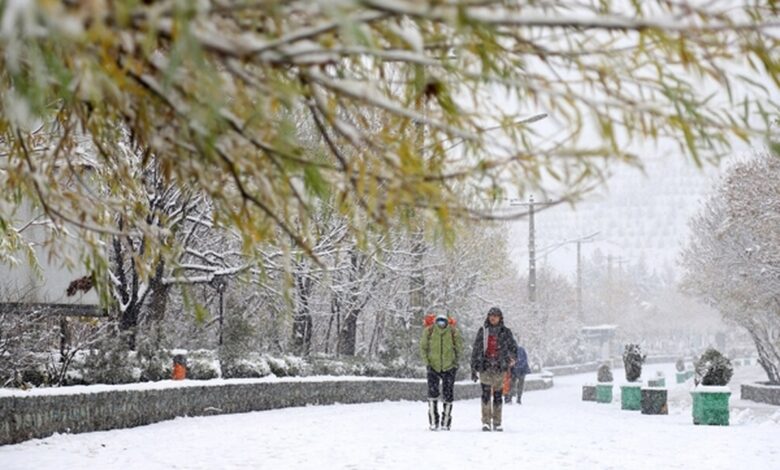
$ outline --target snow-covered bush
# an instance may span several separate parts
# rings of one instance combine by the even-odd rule
[[[140,380],[144,382],[149,381],[156,381],[170,379],[172,374],[172,364],[173,358],[170,351],[162,349],[156,349],[150,344],[141,342],[137,352],[137,358],[138,366],[141,371]]]
[[[83,363],[79,364],[82,368],[80,374],[86,384],[118,384],[136,382],[140,377],[140,369],[135,365],[136,354],[127,349],[127,342],[119,335],[107,335],[95,344],[94,348],[89,350],[84,358]]]
[[[683,359],[682,358],[678,358],[675,363],[676,370],[679,372],[683,372],[685,369],[685,363]]]
[[[647,355],[643,355],[640,346],[637,344],[626,344],[624,349],[623,358],[626,380],[629,382],[635,382],[641,375],[642,367]]]
[[[301,357],[287,355],[289,356],[277,357],[265,356],[267,362],[270,369],[273,374],[279,377],[290,376],[295,376],[310,375],[312,368]]]
[[[253,378],[264,377],[270,375],[272,371],[268,361],[265,356],[255,353],[249,353],[246,357],[222,362],[222,377],[227,378]]]
[[[221,377],[221,371],[219,362],[216,351],[203,349],[199,350],[190,351],[187,356],[187,378],[197,380],[206,380]]]
[[[613,382],[613,375],[610,366],[607,364],[602,364],[597,371],[597,381],[601,383],[606,383]]]
[[[709,348],[694,362],[695,372],[695,383],[703,385],[713,385],[724,386],[728,384],[733,374],[733,367],[729,359],[724,356],[714,348]]]
[[[695,380],[696,384],[709,385],[726,385],[733,374],[733,367],[729,359],[724,356],[717,350],[713,348],[708,348],[699,358],[694,360]]]
[[[49,379],[42,368],[46,358],[39,353],[54,347],[58,340],[58,329],[54,319],[40,314],[32,313],[28,315],[22,315],[15,313],[0,313],[0,387],[23,387],[36,386],[48,383]],[[0,290],[0,302],[16,302],[29,300],[23,297],[11,296]]]

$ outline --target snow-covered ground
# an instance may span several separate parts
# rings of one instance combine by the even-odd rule
[[[732,426],[724,427],[693,426],[688,391],[692,384],[675,385],[672,365],[647,365],[644,374],[651,378],[659,368],[666,372],[670,412],[669,416],[648,416],[620,410],[618,393],[611,405],[580,401],[580,385],[592,381],[595,373],[556,378],[554,389],[527,393],[523,404],[504,407],[505,433],[480,432],[478,400],[457,401],[455,405],[452,432],[429,432],[426,427],[426,410],[423,402],[390,402],[354,405],[313,406],[242,414],[180,419],[137,428],[75,435],[59,435],[0,448],[0,469],[96,468],[141,469],[215,469],[240,468],[263,469],[307,469],[526,468],[738,469],[780,469],[780,408],[732,399]],[[739,382],[763,379],[757,365],[738,369],[732,384],[737,391]]]

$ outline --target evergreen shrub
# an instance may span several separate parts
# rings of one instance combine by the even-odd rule
[[[733,367],[730,360],[724,356],[717,350],[713,348],[709,348],[694,362],[695,370],[695,380],[696,384],[707,385],[724,386],[728,384],[733,374]]]
[[[646,355],[643,355],[640,346],[637,344],[626,344],[624,349],[623,358],[626,380],[629,382],[634,382],[638,380],[641,375],[642,365],[646,359]]]

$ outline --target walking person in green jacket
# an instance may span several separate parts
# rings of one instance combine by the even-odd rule
[[[458,361],[462,354],[462,341],[459,333],[446,315],[440,314],[435,317],[434,323],[424,328],[420,342],[421,355],[427,369],[428,397],[428,409],[429,425],[431,430],[449,430],[451,425],[454,381],[456,376]],[[440,420],[438,405],[440,384],[442,389],[443,401],[443,409]]]

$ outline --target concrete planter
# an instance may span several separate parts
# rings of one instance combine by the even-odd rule
[[[664,415],[668,414],[667,395],[667,391],[665,388],[651,387],[643,387],[641,390],[641,414],[658,415]]]
[[[694,425],[723,425],[727,426],[729,423],[729,400],[731,392],[727,386],[702,386],[700,385],[691,392],[693,399],[693,407],[692,412]]]
[[[610,383],[600,383],[596,385],[596,401],[599,403],[611,403],[613,398],[613,385],[610,381]]]
[[[596,385],[587,384],[582,386],[582,401],[596,401]]]
[[[641,384],[637,383],[629,383],[621,386],[621,409],[626,410],[641,410]]]
[[[741,398],[747,400],[780,406],[780,385],[773,385],[766,382],[761,383],[745,384],[741,384]]]
[[[662,388],[667,386],[666,385],[665,378],[661,377],[657,377],[659,378],[652,379],[648,379],[648,387]]]

